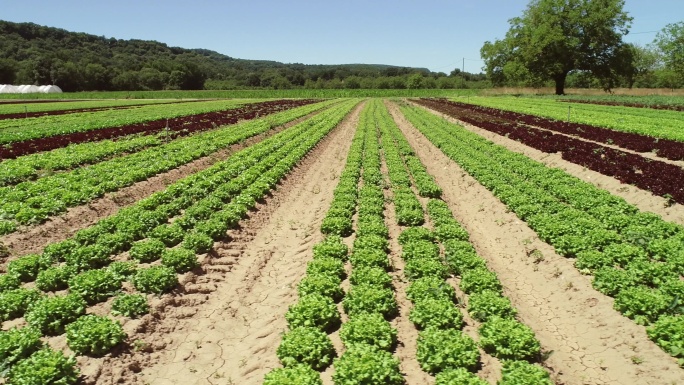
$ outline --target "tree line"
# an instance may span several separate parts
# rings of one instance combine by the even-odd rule
[[[286,64],[273,61],[236,59],[210,50],[172,47],[155,41],[125,40],[74,32],[30,23],[14,23],[0,20],[0,84],[56,84],[65,91],[195,89],[248,89],[255,88],[278,89],[303,88],[361,88],[376,89],[489,87],[485,73],[475,74],[455,70],[450,73],[432,72],[427,69],[365,64],[327,65]]]

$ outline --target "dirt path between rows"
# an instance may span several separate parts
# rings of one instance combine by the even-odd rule
[[[97,370],[96,384],[149,384],[154,385],[177,384],[261,384],[265,373],[280,365],[275,353],[287,324],[284,316],[289,305],[297,301],[296,284],[304,276],[314,243],[322,239],[319,226],[332,200],[332,194],[344,165],[358,119],[361,105],[357,107],[341,124],[314,149],[245,223],[240,231],[230,235],[231,241],[217,244],[204,263],[207,273],[188,285],[193,293],[205,293],[197,301],[176,299],[146,331],[128,339],[150,347],[149,352],[131,352],[129,357],[112,357],[103,369]]]
[[[451,122],[456,123],[485,138],[512,151],[522,154],[547,166],[559,168],[572,175],[599,188],[603,189],[614,195],[619,196],[642,211],[652,212],[661,216],[664,220],[684,225],[684,205],[676,204],[670,206],[666,199],[634,186],[625,184],[614,178],[586,168],[563,159],[559,153],[550,154],[540,151],[516,141],[467,123],[430,109],[414,104],[419,107],[424,109]]]
[[[79,230],[93,225],[100,220],[115,214],[121,209],[133,205],[138,201],[155,193],[163,190],[168,186],[179,180],[208,168],[216,163],[224,160],[234,153],[257,143],[305,120],[321,111],[317,111],[303,117],[233,145],[164,173],[158,174],[145,180],[106,195],[85,205],[69,208],[66,213],[50,219],[42,224],[21,229],[17,232],[0,237],[0,243],[10,248],[12,257],[16,257],[31,253],[40,253],[45,246],[70,238]]]
[[[684,382],[684,373],[675,360],[649,340],[643,327],[624,317],[612,309],[613,299],[593,290],[589,277],[581,275],[574,267],[571,261],[556,254],[551,246],[539,240],[536,234],[513,214],[493,195],[433,145],[403,117],[396,106],[392,104],[390,111],[419,157],[444,191],[443,197],[458,219],[470,233],[472,243],[501,281],[506,294],[519,311],[519,319],[533,329],[549,357],[545,362],[557,384],[574,385],[676,384]],[[528,254],[537,249],[543,256],[540,260]]]

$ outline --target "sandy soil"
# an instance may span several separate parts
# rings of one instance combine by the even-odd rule
[[[113,215],[121,209],[129,206],[144,198],[164,189],[169,185],[181,179],[205,169],[220,161],[227,159],[232,153],[241,150],[300,122],[309,118],[318,112],[308,115],[248,139],[241,143],[233,145],[174,169],[154,176],[148,179],[108,194],[85,205],[71,208],[65,213],[53,218],[42,224],[21,229],[17,232],[0,237],[0,243],[10,248],[13,256],[20,256],[25,254],[42,252],[43,248],[49,244],[67,239],[72,236],[79,230],[93,225],[102,219]]]
[[[610,177],[563,159],[559,153],[550,154],[534,149],[519,142],[466,123],[432,110],[425,109],[448,120],[459,124],[469,130],[487,139],[512,151],[523,154],[550,167],[559,168],[584,181],[590,183],[615,195],[621,197],[641,210],[655,213],[661,216],[664,220],[684,225],[684,205],[676,204],[670,206],[665,198],[653,195],[648,191],[640,189],[634,186],[625,184],[614,178]],[[669,162],[679,164],[680,162]]]
[[[345,163],[360,111],[358,106],[343,123],[321,142],[244,223],[241,230],[229,234],[230,240],[217,243],[204,262],[205,274],[189,279],[185,286],[186,293],[168,299],[161,310],[149,316],[147,324],[138,328],[138,333],[129,338],[134,348],[100,363],[98,368],[92,368],[87,383],[106,384],[260,384],[268,370],[280,366],[275,353],[287,325],[284,316],[288,306],[296,301],[296,284],[305,275],[306,263],[311,259],[311,248],[323,237],[318,229],[332,198],[332,193]]]
[[[504,291],[519,311],[519,319],[532,328],[549,356],[545,363],[557,384],[671,384],[684,383],[684,372],[673,359],[648,339],[644,329],[612,309],[613,299],[593,290],[589,277],[581,275],[574,267],[571,261],[556,254],[551,246],[539,240],[535,233],[506,208],[500,201],[428,141],[393,107],[390,111],[429,172],[444,190],[443,197],[458,219],[470,233],[472,242],[480,255],[486,259],[491,269],[497,273],[504,287]],[[531,255],[535,249],[543,256],[537,259]]]

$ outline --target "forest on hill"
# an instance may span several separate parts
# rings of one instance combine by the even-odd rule
[[[461,88],[487,85],[484,74],[461,73],[457,68],[449,74],[432,72],[424,68],[410,68],[387,65],[359,64],[325,65],[287,64],[274,61],[237,59],[209,50],[172,47],[160,42],[141,40],[125,40],[69,31],[35,24],[0,21],[0,84],[56,84],[65,91],[115,90],[210,89],[244,89],[257,88],[278,89],[301,88],[365,88],[369,89],[436,88]]]

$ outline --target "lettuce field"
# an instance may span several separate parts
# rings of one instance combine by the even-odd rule
[[[451,97],[390,98],[11,101],[0,106],[0,384],[158,384],[375,385],[387,384],[486,385],[680,384],[684,382],[684,114],[677,105],[611,98]]]

